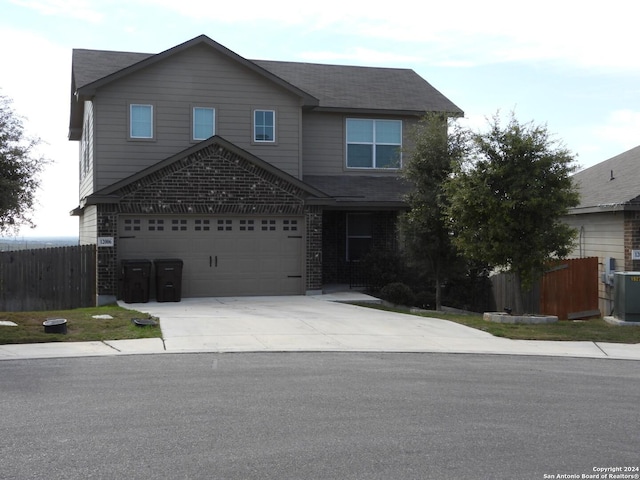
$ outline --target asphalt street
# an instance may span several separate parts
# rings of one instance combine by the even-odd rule
[[[200,479],[541,479],[560,474],[590,474],[598,467],[639,466],[640,372],[635,361],[521,356],[328,352],[324,353],[223,353],[16,360],[0,361],[0,404],[2,408],[0,435],[0,479],[112,479],[187,478]]]

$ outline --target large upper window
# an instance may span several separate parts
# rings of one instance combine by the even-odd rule
[[[153,138],[153,105],[131,104],[130,107],[130,137],[140,139],[149,139]]]
[[[209,138],[215,134],[215,108],[197,107],[193,107],[193,140],[204,140]]]
[[[347,168],[378,168],[382,169],[395,168],[400,168],[401,164],[400,150],[402,145],[402,122],[398,120],[347,119],[346,129],[347,143]]]
[[[271,110],[254,110],[254,134],[253,138],[254,142],[275,142],[275,111]]]

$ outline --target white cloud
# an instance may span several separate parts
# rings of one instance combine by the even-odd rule
[[[34,10],[43,15],[56,16],[62,16],[77,19],[94,23],[98,23],[102,21],[104,15],[93,6],[91,1],[86,0],[9,0],[13,3],[26,8]]]
[[[573,140],[574,146],[579,153],[578,162],[582,168],[587,168],[620,154],[630,149],[640,145],[640,111],[621,109],[609,113],[602,124],[596,126],[576,125],[569,129],[569,134]]]
[[[608,116],[605,124],[594,129],[594,134],[599,138],[606,141],[617,143],[620,147],[620,153],[636,146],[640,145],[640,111],[636,111],[625,109],[611,112]]]
[[[441,66],[465,66],[528,61],[552,62],[560,67],[565,66],[626,71],[640,71],[640,57],[636,53],[636,20],[640,6],[626,0],[610,0],[604,8],[594,2],[574,3],[555,0],[539,0],[532,5],[503,0],[459,0],[455,2],[432,2],[419,6],[412,0],[396,0],[390,8],[387,1],[371,0],[367,3],[326,0],[320,2],[292,2],[288,0],[250,0],[231,2],[212,2],[208,0],[112,0],[105,2],[86,0],[10,0],[16,4],[40,13],[94,22],[105,22],[111,17],[122,19],[123,12],[134,14],[145,12],[151,22],[159,13],[176,16],[176,22],[185,21],[203,26],[203,31],[221,24],[240,24],[249,29],[255,42],[260,42],[260,35],[278,28],[295,28],[298,35],[316,34],[326,38],[326,47],[307,54],[329,62],[349,58],[358,45],[368,41],[376,41],[378,52],[387,51],[390,57],[421,58],[423,63]],[[343,41],[343,52],[329,45]]]
[[[418,57],[413,56],[380,51],[366,48],[356,47],[341,52],[337,51],[311,51],[301,52],[298,56],[299,59],[310,61],[325,62],[347,62],[350,64],[361,64],[372,65],[391,64],[396,63],[406,65],[414,64],[420,60]]]
[[[0,83],[4,95],[11,97],[14,101],[14,109],[22,116],[26,117],[25,127],[48,141],[55,141],[55,138],[49,138],[45,132],[51,132],[53,126],[59,125],[63,132],[68,121],[69,97],[66,95],[70,88],[71,53],[69,49],[54,44],[42,36],[22,30],[2,29],[0,33],[0,44],[12,46],[3,50],[3,64],[13,66],[0,72]]]
[[[33,218],[38,226],[37,235],[73,235],[77,230],[77,219],[69,217],[69,211],[78,204],[77,170],[78,148],[77,143],[67,141],[71,61],[71,50],[52,43],[42,36],[24,31],[9,29],[0,29],[0,44],[14,46],[3,51],[3,65],[13,65],[11,69],[0,70],[1,93],[12,99],[14,112],[23,119],[24,132],[26,136],[40,137],[43,142],[37,151],[52,161],[45,169],[41,178],[41,188],[37,194],[37,203]],[[24,235],[34,234],[27,229],[20,232]]]
[[[388,43],[388,51],[397,53],[403,44],[418,43],[419,47],[399,54],[423,58],[424,62],[434,65],[476,65],[502,62],[551,61],[561,66],[568,65],[599,69],[612,68],[623,70],[640,71],[640,56],[636,55],[636,20],[639,7],[627,0],[610,0],[604,8],[594,2],[576,3],[553,0],[540,0],[532,5],[503,0],[460,0],[456,2],[432,2],[419,8],[413,0],[396,0],[390,9],[387,2],[373,0],[367,3],[338,0],[325,0],[321,2],[295,2],[284,0],[212,3],[208,0],[137,0],[143,4],[176,12],[180,15],[203,22],[250,23],[285,27],[298,26],[301,32],[320,32],[328,41],[358,37]],[[328,48],[313,54],[331,61],[327,56],[335,48]],[[345,40],[345,50],[354,49],[353,43]],[[348,54],[336,52],[335,60]]]
[[[475,132],[483,131],[487,129],[489,119],[486,115],[474,114],[470,115],[466,114],[465,117],[457,120],[460,125],[465,128]]]
[[[261,33],[268,29],[297,27],[299,34],[314,32],[327,38],[327,45],[337,39],[343,41],[346,52],[341,53],[332,47],[322,49],[313,55],[332,61],[327,54],[335,51],[338,60],[367,39],[378,42],[377,50],[384,50],[403,57],[422,58],[424,63],[443,66],[463,66],[510,62],[537,61],[588,68],[640,71],[640,57],[636,53],[636,21],[640,6],[626,0],[609,0],[605,8],[594,2],[573,3],[554,0],[539,0],[532,5],[503,0],[459,0],[455,2],[432,2],[419,6],[412,0],[396,0],[390,8],[387,1],[371,0],[367,3],[326,0],[320,2],[292,2],[288,0],[250,0],[231,2],[212,2],[208,0],[113,0],[106,2],[87,0],[10,0],[15,4],[46,15],[66,17],[96,23],[105,21],[118,12],[146,12],[151,22],[156,14],[165,13],[174,14],[206,28],[221,24],[241,24],[250,29],[254,25],[253,37],[258,43]],[[415,43],[409,52],[402,51],[403,46]]]
[[[274,0],[267,2],[260,0],[248,0],[232,2],[212,2],[208,0],[184,0],[180,1],[170,0],[132,0],[129,4],[139,3],[142,8],[165,9],[179,14],[190,19],[205,22],[214,22],[236,23],[241,22],[245,24],[256,21],[291,25],[302,23],[308,18],[309,6],[303,2],[295,3],[287,2],[287,7],[283,8],[283,2],[279,0]],[[254,32],[259,36],[259,31]]]

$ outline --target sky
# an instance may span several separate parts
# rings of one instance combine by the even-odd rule
[[[207,0],[0,0],[0,94],[13,99],[13,111],[22,117],[26,135],[42,138],[39,152],[51,160],[42,176],[33,218],[38,227],[21,229],[19,236],[78,236],[78,220],[68,213],[78,205],[79,144],[68,140],[72,48],[159,53],[203,33],[244,58],[384,67],[411,68],[466,112],[461,122],[475,130],[485,130],[488,119],[498,112],[505,118],[513,111],[518,120],[546,126],[550,133],[574,154],[581,170],[640,145],[640,42],[636,33],[640,4],[626,0],[611,0],[607,2],[543,0],[531,2],[459,0],[454,2],[399,0],[390,3],[371,0],[305,2],[288,0],[216,2]]]

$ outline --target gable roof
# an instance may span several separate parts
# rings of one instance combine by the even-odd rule
[[[640,210],[640,146],[638,146],[575,174],[573,178],[579,189],[581,197],[580,204],[569,212],[573,214],[628,210]]]
[[[108,58],[117,69],[99,78],[95,78],[91,81],[80,86],[76,82],[76,88],[79,95],[92,95],[97,88],[148,66],[164,60],[180,52],[197,45],[206,45],[218,52],[232,59],[300,96],[308,103],[313,104],[317,103],[315,99],[296,87],[283,81],[279,78],[261,68],[254,63],[238,55],[205,35],[201,35],[158,54],[144,54],[126,53],[121,60],[116,58],[117,52],[109,52]],[[119,66],[130,61],[135,62],[123,67]],[[93,51],[84,49],[85,54]],[[92,72],[95,76],[96,71],[101,69],[96,69]],[[91,71],[87,76],[91,77]],[[80,79],[83,74],[79,73]]]
[[[83,100],[91,97],[101,87],[156,63],[163,61],[185,50],[198,45],[204,45],[221,54],[228,57],[258,74],[275,83],[301,98],[305,106],[316,106],[319,101],[296,86],[292,85],[254,63],[238,55],[205,35],[201,35],[158,54],[151,54],[79,49],[73,49],[72,63],[71,104],[69,139],[78,140],[81,126],[84,107]]]
[[[421,115],[429,111],[441,112],[460,117],[463,111],[411,69],[363,67],[257,60],[247,60],[204,35],[195,38],[158,54],[79,49],[73,49],[72,68],[70,122],[69,139],[79,140],[84,106],[83,100],[93,95],[98,88],[194,46],[203,44],[243,65],[258,74],[288,90],[302,99],[304,106],[322,110],[376,113]]]

